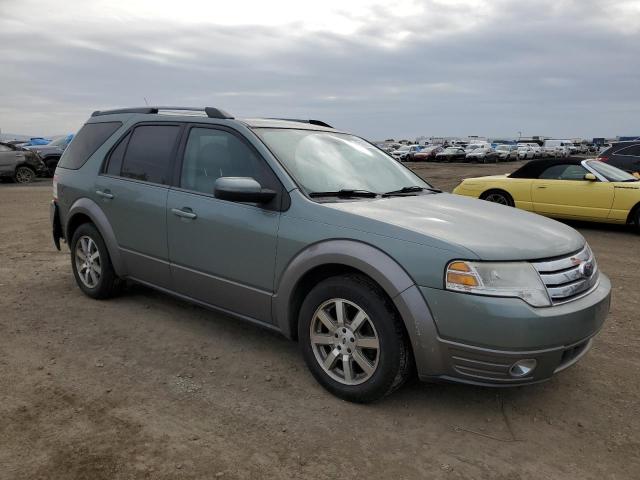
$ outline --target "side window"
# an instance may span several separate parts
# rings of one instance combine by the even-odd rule
[[[0,152],[5,152],[12,151],[11,148],[8,147],[4,145],[0,145]]]
[[[539,177],[541,179],[572,180],[583,180],[587,170],[580,165],[566,164],[560,164],[549,167],[542,172]]]
[[[65,150],[58,164],[59,167],[71,169],[79,169],[96,151],[122,124],[121,122],[102,122],[98,123],[88,123],[83,126],[73,140]]]
[[[137,180],[160,184],[169,184],[169,178],[170,166],[180,127],[171,125],[143,125],[135,128],[127,145],[120,171],[120,176]]]
[[[235,135],[226,131],[207,128],[191,128],[184,153],[181,176],[181,187],[186,189],[204,193],[213,194],[216,180],[221,177],[250,177],[256,179],[264,188],[276,188],[277,182],[273,173],[263,159],[257,156],[248,146]]]
[[[118,176],[120,175],[125,151],[131,134],[129,132],[118,144],[111,154],[109,158],[108,165],[105,171],[106,174]]]

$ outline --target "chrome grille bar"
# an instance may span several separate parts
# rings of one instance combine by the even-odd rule
[[[546,287],[553,304],[558,304],[573,300],[586,294],[598,284],[599,273],[595,259],[590,248],[586,246],[579,252],[562,258],[532,263]]]

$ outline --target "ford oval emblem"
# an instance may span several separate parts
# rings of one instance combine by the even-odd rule
[[[594,270],[594,266],[592,262],[585,262],[581,264],[580,269],[580,273],[581,273],[583,277],[588,278],[592,276]]]

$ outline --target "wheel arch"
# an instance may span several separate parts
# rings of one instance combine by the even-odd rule
[[[512,194],[505,189],[501,187],[495,186],[491,186],[493,187],[488,188],[481,193],[478,198],[484,200],[489,194],[494,193],[498,193],[506,195],[509,200],[510,200],[511,204],[510,206],[515,206],[515,200]]]
[[[385,253],[369,244],[352,240],[330,240],[311,245],[296,255],[289,263],[280,277],[272,305],[272,313],[276,323],[283,334],[290,339],[297,339],[297,329],[299,309],[308,292],[320,281],[331,276],[352,273],[359,273],[369,278],[382,289],[398,312],[410,341],[419,375],[437,369],[441,365],[437,345],[437,330],[429,308],[413,279],[409,275],[397,262]]]
[[[120,253],[116,238],[112,228],[106,216],[100,207],[93,201],[87,198],[80,198],[74,202],[67,214],[66,223],[64,227],[65,237],[69,246],[74,232],[81,224],[89,222],[93,224],[99,231],[106,245],[114,270],[119,277],[126,273],[124,263]]]
[[[629,214],[628,214],[626,223],[629,224],[634,222],[635,220],[634,215],[635,217],[636,213],[640,210],[640,201],[634,205],[629,211]],[[640,228],[640,225],[635,225],[639,228]]]

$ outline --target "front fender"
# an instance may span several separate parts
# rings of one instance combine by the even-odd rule
[[[418,371],[421,375],[439,371],[440,358],[437,340],[437,330],[429,308],[415,283],[405,270],[393,259],[381,250],[362,242],[351,240],[328,240],[311,245],[296,255],[290,262],[281,276],[273,300],[272,309],[273,316],[282,333],[289,338],[294,338],[297,327],[297,319],[292,309],[292,298],[301,279],[314,268],[326,265],[342,265],[361,271],[375,281],[387,294],[393,302],[403,321],[411,341]]]
[[[100,233],[108,250],[113,267],[118,276],[122,276],[126,275],[126,268],[120,252],[116,238],[112,228],[106,216],[101,208],[91,199],[84,197],[75,201],[70,208],[66,216],[65,235],[70,245],[71,240],[69,230],[69,226],[73,224],[73,218],[77,215],[81,214],[89,217]]]

